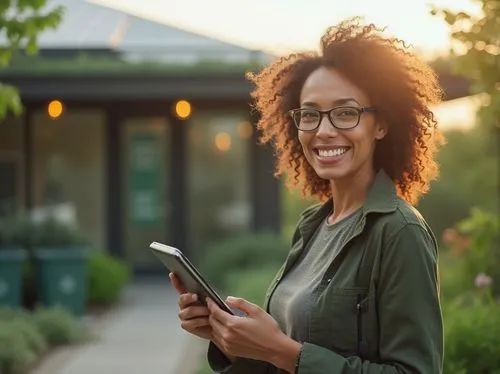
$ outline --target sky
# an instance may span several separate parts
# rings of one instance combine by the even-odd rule
[[[245,1],[239,0],[88,0],[95,3],[106,5],[157,21],[246,47],[280,54],[298,50],[318,49],[320,36],[327,27],[349,16],[362,16],[382,27],[387,27],[387,34],[401,38],[412,45],[426,56],[446,53],[449,48],[449,30],[445,22],[429,14],[430,4],[457,10],[478,12],[478,5],[470,0],[249,0]]]

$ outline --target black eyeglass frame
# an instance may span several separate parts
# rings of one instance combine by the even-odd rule
[[[358,126],[363,113],[368,112],[373,113],[378,110],[374,107],[368,107],[346,106],[339,106],[326,110],[321,110],[313,108],[298,108],[289,110],[288,112],[294,124],[299,131],[309,132],[316,131],[319,127],[323,119],[323,116],[326,115],[331,125],[335,128],[341,130],[349,130],[354,128]],[[335,110],[340,109],[351,109],[355,110],[358,114],[358,118],[356,124],[348,128],[344,127],[337,127],[331,117],[331,113]],[[295,112],[306,111],[313,111],[319,113],[320,117],[316,127],[312,129],[305,130],[300,128],[294,118]]]

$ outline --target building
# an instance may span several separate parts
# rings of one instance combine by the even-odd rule
[[[138,271],[150,271],[162,268],[146,248],[151,241],[167,242],[194,254],[207,243],[230,233],[255,230],[280,230],[280,182],[273,177],[274,162],[270,150],[257,145],[249,109],[250,84],[244,78],[245,71],[270,60],[271,56],[175,28],[81,0],[53,0],[49,5],[59,2],[66,7],[65,19],[57,30],[44,33],[39,40],[40,52],[37,57],[13,59],[9,69],[0,71],[0,80],[19,87],[25,108],[24,116],[6,119],[0,126],[0,198],[43,215],[49,209],[74,220],[90,237],[94,247],[124,258]]]
[[[90,235],[94,247],[126,258],[139,270],[149,270],[158,264],[146,248],[153,239],[195,251],[211,240],[227,233],[257,229],[279,230],[279,183],[273,178],[269,152],[256,144],[249,111],[249,84],[244,77],[244,71],[270,58],[265,54],[215,40],[80,0],[65,0],[66,14],[58,30],[42,34],[39,40],[40,52],[38,58],[14,58],[9,69],[0,72],[0,80],[14,85],[20,89],[25,109],[23,117],[7,119],[0,127],[0,177],[2,181],[1,196],[4,201],[14,201],[16,207],[25,207],[43,212],[50,208],[75,219],[80,227]]]

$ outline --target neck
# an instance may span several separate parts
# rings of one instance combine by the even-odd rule
[[[343,179],[331,180],[330,183],[333,201],[334,211],[328,218],[329,223],[335,223],[361,207],[365,200],[369,189],[375,177],[375,172],[373,168],[370,168],[370,171],[362,170],[353,175]]]

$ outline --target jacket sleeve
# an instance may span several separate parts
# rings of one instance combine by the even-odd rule
[[[213,342],[210,342],[207,354],[208,362],[211,369],[216,373],[231,374],[266,374],[275,373],[271,370],[274,366],[266,362],[243,358],[237,358],[233,364],[220,350]]]
[[[440,374],[442,370],[443,348],[443,327],[439,296],[439,287],[437,267],[437,249],[431,234],[418,224],[407,224],[392,237],[383,251],[378,282],[377,301],[380,334],[379,349],[380,362],[370,362],[354,356],[346,358],[328,349],[305,342],[299,363],[298,374]]]

